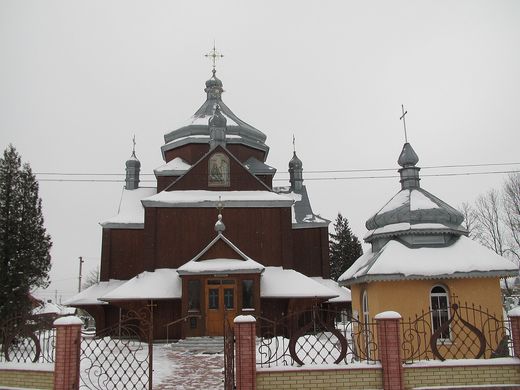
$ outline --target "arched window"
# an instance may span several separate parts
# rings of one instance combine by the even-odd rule
[[[449,321],[450,312],[449,311],[449,301],[447,289],[443,286],[437,285],[432,288],[430,294],[430,301],[432,317],[432,333],[434,333],[445,323]],[[448,326],[445,330],[443,330],[439,338],[442,339],[450,339],[450,330]]]
[[[368,294],[366,290],[364,290],[362,296],[362,311],[363,321],[366,325],[369,321],[369,313],[368,298]]]

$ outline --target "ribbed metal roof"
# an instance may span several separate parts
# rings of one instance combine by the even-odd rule
[[[213,74],[212,78],[206,82],[206,87],[204,90],[207,94],[206,100],[202,105],[188,121],[186,124],[164,135],[165,143],[162,148],[163,152],[186,143],[186,141],[196,143],[205,143],[209,142],[209,121],[214,114],[217,104],[220,110],[220,115],[224,117],[227,122],[226,133],[226,142],[244,144],[253,148],[268,152],[269,148],[265,143],[266,135],[257,129],[237,117],[223,101],[221,95],[224,91],[222,87],[222,82]]]

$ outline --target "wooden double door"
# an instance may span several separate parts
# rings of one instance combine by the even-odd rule
[[[221,279],[215,278],[206,280],[205,291],[206,305],[205,309],[206,327],[206,333],[210,336],[220,336],[224,334],[224,320],[227,319],[232,324],[237,312],[237,279]]]

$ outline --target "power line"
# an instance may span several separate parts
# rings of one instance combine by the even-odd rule
[[[455,168],[480,167],[506,166],[513,165],[520,165],[520,162],[511,162],[507,163],[489,163],[467,164],[437,165],[419,167],[422,169]],[[329,170],[314,170],[304,171],[305,174],[316,173],[343,173],[366,172],[394,171],[398,168],[396,167],[390,168],[379,168],[367,169],[369,168],[355,169]],[[78,173],[64,172],[36,172],[35,175],[52,176],[123,176],[125,173],[84,173],[76,172]],[[141,173],[141,176],[156,176],[152,173]],[[288,174],[288,172],[277,172],[280,174]]]
[[[422,174],[421,177],[438,177],[461,176],[487,175],[496,174],[503,174],[520,173],[520,170],[507,170],[505,171],[470,172],[447,173],[429,174]],[[305,178],[305,181],[316,181],[339,180],[371,179],[382,179],[399,178],[399,175],[376,175],[372,176],[354,176],[332,177],[325,177]],[[82,182],[105,183],[122,183],[126,180],[102,179],[36,179],[41,182]],[[155,180],[141,180],[142,183],[155,183]],[[273,179],[273,181],[287,181],[287,179]],[[328,171],[334,173],[340,172],[342,171]]]

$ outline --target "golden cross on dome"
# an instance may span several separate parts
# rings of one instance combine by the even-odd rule
[[[402,105],[402,117],[401,115],[400,120],[403,120],[404,131],[405,137],[405,143],[407,143],[407,136],[406,127],[405,116],[407,113],[404,108],[404,105]]]
[[[213,70],[215,73],[216,69],[216,61],[225,56],[216,50],[215,41],[213,47],[209,53],[204,55],[206,58],[210,58],[212,62]]]

